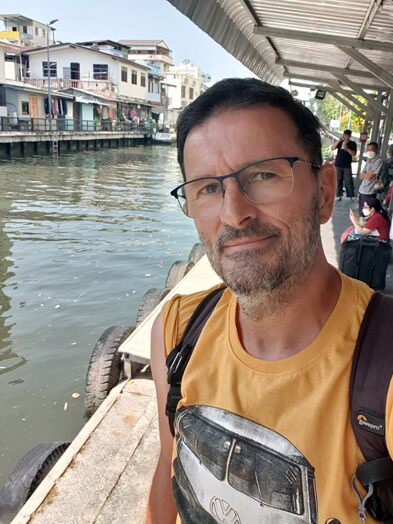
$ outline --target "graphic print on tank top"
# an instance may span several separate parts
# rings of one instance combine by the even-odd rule
[[[317,523],[317,509],[314,468],[296,447],[284,437],[272,430],[227,411],[218,408],[203,406],[192,406],[178,410],[175,422],[177,454],[173,464],[174,469],[173,488],[179,515],[184,524],[213,524],[217,523],[234,524],[282,524]]]

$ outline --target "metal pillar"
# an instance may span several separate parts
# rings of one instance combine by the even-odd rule
[[[389,94],[388,106],[385,118],[383,137],[382,145],[380,151],[381,158],[385,158],[387,152],[393,120],[393,90],[391,90]]]
[[[371,134],[370,141],[378,142],[379,135],[379,131],[381,119],[381,114],[379,114],[379,117],[373,120],[373,124]],[[382,104],[382,95],[381,91],[378,91],[377,98],[378,103]]]

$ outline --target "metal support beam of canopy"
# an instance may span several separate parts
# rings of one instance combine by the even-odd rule
[[[297,68],[304,69],[328,72],[335,75],[342,74],[366,78],[374,78],[374,75],[368,71],[355,70],[351,69],[341,68],[320,64],[290,60],[276,58],[275,63],[280,65]]]
[[[307,75],[290,73],[284,73],[284,77],[287,78],[303,80],[312,81],[320,83],[330,82],[331,78],[324,77],[311,75]],[[355,85],[361,88],[378,91],[381,90],[381,86],[374,85],[370,84],[359,84],[357,83],[353,85]]]
[[[386,84],[389,88],[393,89],[393,76],[377,64],[371,60],[355,49],[349,47],[345,47],[337,45],[338,48],[359,63],[364,67],[374,74],[374,76]]]
[[[376,50],[380,51],[391,52],[393,46],[391,42],[387,42],[376,40],[367,40],[343,36],[305,31],[293,30],[285,28],[277,28],[262,26],[254,26],[254,34],[261,35],[268,37],[296,40],[339,46],[345,46],[353,48],[371,50]]]
[[[337,82],[331,81],[333,82],[328,82],[334,91],[340,93],[344,96],[362,111],[365,113],[368,112],[375,118],[380,114],[380,112],[371,107],[364,104],[358,100],[356,98],[353,92],[348,91],[344,90],[342,86],[340,86]]]
[[[336,75],[337,79],[349,87],[357,93],[367,100],[368,104],[372,107],[377,111],[381,113],[386,112],[386,107],[382,104],[378,103],[372,95],[363,90],[360,85],[353,82],[344,75]]]

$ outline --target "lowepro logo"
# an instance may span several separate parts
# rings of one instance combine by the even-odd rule
[[[363,412],[360,412],[357,416],[357,423],[361,428],[366,430],[380,435],[384,435],[384,429],[385,431],[383,420],[375,416],[370,415]]]

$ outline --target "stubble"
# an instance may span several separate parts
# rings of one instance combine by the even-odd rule
[[[240,307],[247,316],[254,320],[259,320],[264,317],[278,315],[293,299],[300,286],[304,285],[304,281],[307,275],[313,268],[320,240],[319,203],[318,195],[314,196],[309,210],[301,217],[293,217],[290,228],[290,238],[285,238],[281,230],[274,226],[254,221],[242,229],[235,229],[227,225],[214,246],[201,234],[201,239],[205,246],[206,252],[212,267],[225,283],[236,295]],[[226,253],[224,247],[227,242],[245,238],[265,238],[270,237],[268,249],[252,249],[232,254]]]

